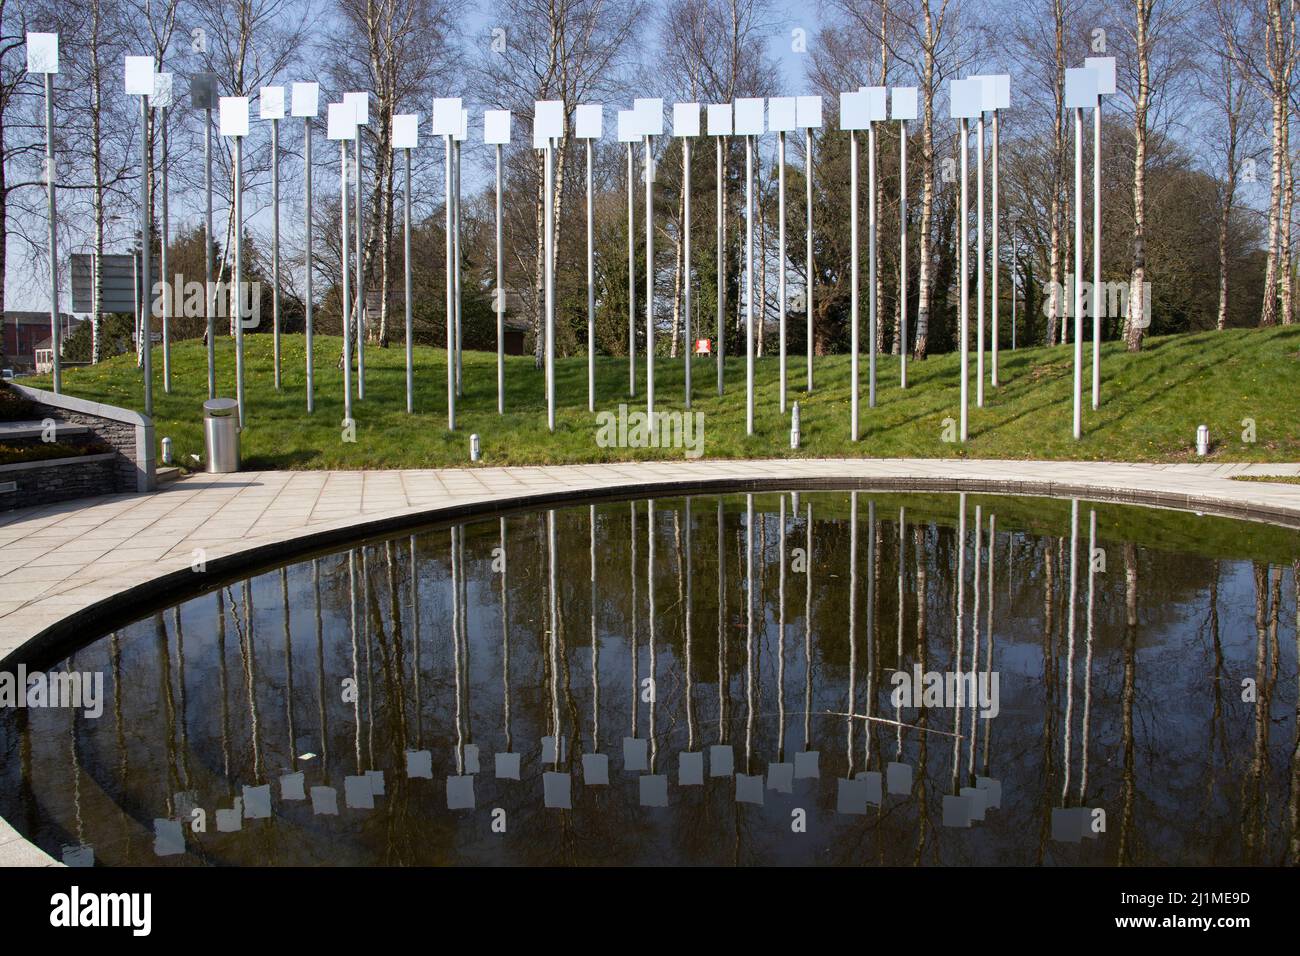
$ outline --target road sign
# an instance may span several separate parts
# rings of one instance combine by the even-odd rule
[[[704,338],[702,339],[697,339],[695,345],[695,354],[700,355],[711,355],[711,343],[710,339]]]
[[[100,258],[100,314],[121,313],[133,314],[137,307],[138,267],[135,254],[105,255]],[[92,279],[93,273],[93,253],[73,253],[71,257],[72,311],[78,313],[92,313],[94,308]]]

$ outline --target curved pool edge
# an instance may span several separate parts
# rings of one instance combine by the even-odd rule
[[[0,524],[0,561],[7,549],[46,550],[37,560],[23,562],[16,580],[0,579],[0,670],[16,659],[40,654],[83,634],[91,621],[194,590],[196,572],[223,578],[238,571],[370,536],[387,534],[430,522],[467,518],[508,508],[532,508],[603,499],[698,492],[859,487],[866,490],[982,493],[1080,498],[1195,511],[1300,528],[1300,486],[1231,480],[1232,475],[1300,474],[1300,465],[1148,465],[1095,462],[964,461],[911,459],[778,459],[770,460],[654,462],[589,465],[364,472],[260,472],[231,475],[197,475],[151,493],[76,501],[10,513]],[[0,818],[0,865],[61,865]]]

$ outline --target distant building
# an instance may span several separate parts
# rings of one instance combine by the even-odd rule
[[[50,336],[50,312],[18,311],[11,310],[4,313],[4,345],[3,349],[8,367],[24,371],[33,370],[36,365],[36,351],[41,348],[48,349]],[[68,313],[60,313],[64,339],[81,321]]]

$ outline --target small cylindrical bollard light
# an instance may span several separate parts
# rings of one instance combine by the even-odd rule
[[[162,464],[170,466],[173,462],[173,443],[171,437],[165,437],[161,439],[161,450]]]
[[[470,457],[472,462],[476,462],[480,460],[481,454],[481,447],[479,435],[476,433],[470,435]]]
[[[1200,425],[1197,430],[1196,443],[1197,455],[1203,457],[1208,454],[1210,443],[1210,436],[1208,426],[1204,425]]]
[[[790,449],[798,449],[800,446],[800,410],[799,404],[797,401],[792,404],[791,420]]]

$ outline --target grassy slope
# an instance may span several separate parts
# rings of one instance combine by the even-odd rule
[[[974,408],[974,355],[971,359],[970,441],[964,446],[942,441],[943,419],[959,415],[958,357],[950,354],[909,365],[909,389],[900,391],[897,357],[879,357],[878,408],[866,407],[867,357],[862,358],[862,441],[849,442],[849,357],[832,355],[815,361],[817,391],[805,396],[803,358],[789,361],[790,397],[801,401],[803,445],[795,454],[788,449],[789,420],[776,409],[778,360],[768,356],[756,361],[755,436],[744,436],[744,359],[728,359],[726,396],[718,399],[713,360],[695,361],[695,410],[705,413],[705,457],[829,456],[1084,459],[1150,461],[1193,460],[1196,425],[1209,425],[1217,461],[1300,461],[1300,326],[1261,330],[1237,330],[1153,339],[1135,356],[1114,342],[1103,347],[1103,404],[1098,412],[1090,409],[1090,353],[1085,349],[1084,439],[1071,440],[1072,346],[1001,351],[1001,388],[985,387],[986,408]],[[247,468],[383,468],[467,465],[469,433],[480,433],[485,465],[551,463],[682,456],[681,450],[599,448],[593,416],[586,409],[586,358],[557,362],[557,433],[547,435],[543,376],[528,356],[507,358],[507,415],[495,412],[495,355],[466,352],[457,433],[446,431],[446,374],[443,350],[416,348],[416,415],[404,414],[404,349],[367,347],[366,399],[355,403],[357,441],[341,441],[342,404],[338,338],[316,338],[316,407],[314,416],[305,414],[304,340],[300,335],[283,337],[283,390],[272,389],[272,336],[259,333],[245,341],[249,426],[242,439]],[[186,341],[173,348],[173,392],[162,391],[162,350],[155,350],[155,417],[158,437],[171,436],[180,462],[202,449],[201,404],[206,397],[206,357],[201,341]],[[64,373],[69,394],[141,409],[141,377],[128,356]],[[644,361],[638,361],[638,399],[627,399],[627,359],[597,359],[597,408],[644,409]],[[660,358],[656,364],[656,394],[661,410],[682,408],[682,361]],[[218,392],[234,395],[233,343],[218,342]],[[1256,421],[1257,443],[1241,442],[1241,419]],[[48,388],[48,378],[27,382]]]

